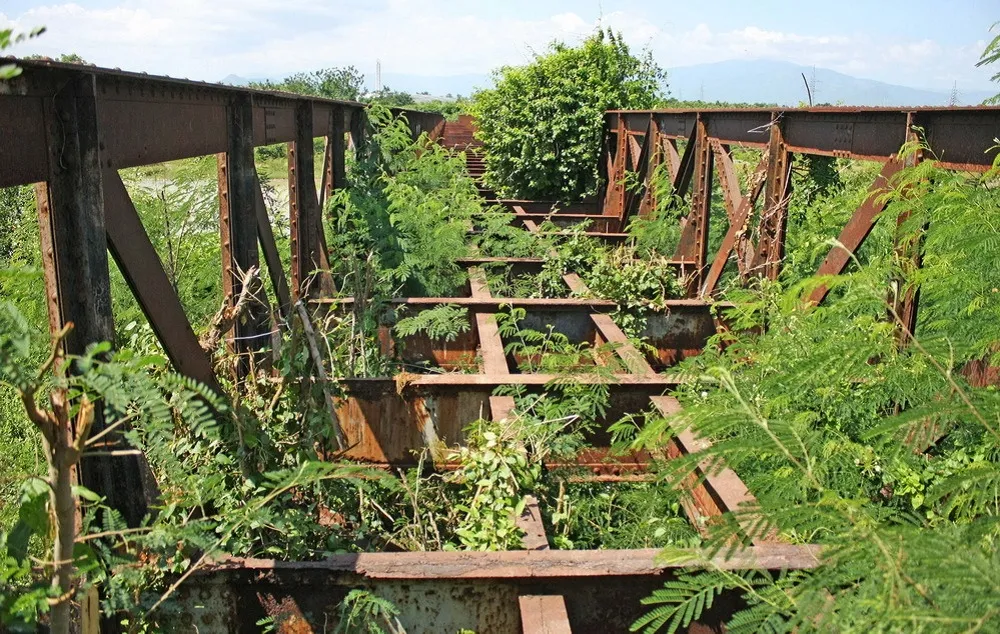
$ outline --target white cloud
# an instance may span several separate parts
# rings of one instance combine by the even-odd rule
[[[231,73],[252,77],[274,77],[300,70],[353,64],[370,75],[378,58],[385,71],[418,75],[484,74],[500,65],[522,63],[554,39],[575,41],[594,31],[598,20],[571,11],[534,19],[510,16],[494,19],[457,11],[445,0],[390,0],[362,6],[301,0],[122,0],[119,6],[99,10],[72,3],[43,5],[16,16],[0,16],[0,25],[12,23],[23,30],[44,23],[49,33],[16,49],[17,53],[57,54],[74,51],[95,64],[213,81]],[[662,67],[671,67],[732,59],[769,58],[822,67],[896,83],[948,88],[953,80],[971,87],[986,87],[988,72],[973,68],[984,43],[949,49],[932,40],[878,39],[859,34],[802,34],[770,30],[757,25],[729,31],[715,31],[705,23],[682,30],[638,11],[618,11],[605,15],[600,22],[623,32],[634,47],[649,46]]]

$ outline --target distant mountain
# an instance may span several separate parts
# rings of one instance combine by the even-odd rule
[[[415,99],[418,103],[424,100],[440,98],[447,99],[446,94],[452,97],[471,95],[475,88],[489,86],[488,75],[423,76],[398,73],[383,73],[382,83],[391,90],[410,93],[416,97],[417,93],[429,93],[422,99]],[[231,74],[220,80],[220,83],[233,86],[246,86],[253,82],[259,83],[266,82],[268,78],[248,78]],[[365,75],[365,84],[374,89],[374,75]],[[281,82],[281,78],[269,78],[275,83]]]
[[[249,79],[237,75],[231,74],[218,81],[220,83],[232,86],[248,86],[251,82],[262,81],[257,79]]]
[[[810,82],[815,74],[814,103],[866,106],[947,106],[952,92],[918,89],[854,77],[827,69],[802,66],[787,62],[768,60],[731,60],[722,62],[669,69],[668,74],[671,96],[683,100],[721,101],[755,103],[773,103],[790,106],[808,102],[802,73]],[[964,90],[959,86],[958,105],[976,105],[996,93],[982,90]]]
[[[668,80],[671,96],[683,100],[725,101],[739,103],[774,103],[787,106],[796,106],[808,102],[802,74],[811,82],[815,75],[814,104],[872,106],[947,106],[951,98],[951,91],[919,89],[855,77],[827,69],[802,66],[788,62],[769,60],[731,60],[721,62],[668,69]],[[382,78],[383,84],[391,89],[412,94],[427,93],[431,96],[470,96],[476,89],[492,86],[487,74],[468,74],[449,76],[429,76],[386,72]],[[996,91],[966,89],[958,86],[958,105],[976,105],[994,95]],[[251,82],[263,82],[265,78],[248,78],[229,74],[220,83],[243,87]],[[374,75],[366,74],[366,85],[373,87]]]
[[[449,95],[456,96],[461,95],[467,97],[477,88],[488,88],[491,84],[488,75],[470,74],[447,76],[428,76],[383,72],[382,77],[383,84],[393,90],[411,93],[426,92],[432,95]],[[367,83],[374,84],[374,75],[366,75]]]

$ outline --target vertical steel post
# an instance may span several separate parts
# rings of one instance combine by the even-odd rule
[[[89,344],[114,341],[115,331],[112,310],[106,234],[95,77],[89,74],[72,73],[54,98],[45,102],[45,117],[48,154],[48,180],[36,186],[44,274],[48,303],[50,329],[54,334],[70,322],[75,326],[64,342],[65,353],[73,355],[82,354]],[[140,457],[135,455],[106,455],[99,457],[83,457],[78,474],[81,483],[105,498],[109,506],[119,511],[131,527],[139,526],[147,510]],[[105,436],[101,443],[125,450],[121,434],[115,431]],[[106,424],[98,407],[91,435],[103,432]]]
[[[331,153],[332,180],[330,184],[330,190],[347,187],[346,164],[346,143],[345,139],[346,129],[346,117],[348,112],[345,108],[334,107],[330,136],[328,140]]]
[[[713,169],[713,156],[705,122],[699,113],[694,137],[691,142],[696,145],[691,149],[694,162],[693,171],[693,187],[691,209],[681,235],[676,252],[675,258],[694,262],[694,271],[689,282],[689,293],[695,293],[700,289],[708,259],[708,238],[711,208]]]
[[[334,121],[338,114],[339,109],[335,107],[331,109],[330,117],[327,123],[326,132],[324,139],[324,148],[323,169],[320,188],[318,192],[319,200],[319,205],[321,212],[325,208],[326,204],[333,192],[335,184],[333,161],[333,155]]]
[[[351,111],[349,134],[351,143],[355,156],[360,157],[364,149],[367,124],[367,112],[362,109],[356,108]]]
[[[253,267],[259,267],[257,224],[255,205],[256,174],[253,150],[253,114],[251,95],[239,94],[233,96],[227,109],[228,123],[228,151],[218,155],[218,176],[222,254],[223,290],[230,308],[235,305],[243,290],[242,273]],[[231,333],[230,350],[239,356],[236,368],[237,379],[246,378],[251,366],[251,355],[267,346],[267,306],[259,296],[250,302],[247,312],[237,321]]]
[[[647,162],[642,194],[637,215],[644,217],[650,215],[657,207],[657,201],[654,178],[657,170],[663,162],[665,152],[664,145],[659,133],[659,126],[655,116],[651,114],[649,124],[649,136]]]
[[[611,169],[609,167],[612,161],[611,154],[611,143],[612,127],[610,119],[613,116],[617,119],[617,115],[612,115],[605,112],[604,119],[601,147],[598,157],[598,178],[599,188],[597,194],[597,199],[603,203],[607,200]]]
[[[604,215],[621,218],[624,212],[625,198],[625,185],[624,180],[628,166],[629,143],[627,130],[623,118],[619,115],[616,136],[616,151],[614,159],[612,172],[609,176],[608,191],[608,200],[604,209]]]
[[[327,272],[329,268],[321,215],[317,199],[314,170],[315,166],[313,144],[313,122],[312,103],[303,99],[296,107],[296,140],[288,144],[288,160],[289,198],[292,286],[295,297],[317,296],[322,293],[331,294],[332,289]]]
[[[764,206],[761,216],[760,235],[756,254],[752,268],[760,275],[775,280],[780,272],[784,251],[785,235],[791,186],[791,157],[784,140],[781,121],[781,113],[773,113],[770,132]]]

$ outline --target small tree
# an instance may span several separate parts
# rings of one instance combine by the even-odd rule
[[[654,107],[661,97],[665,76],[648,51],[640,57],[634,56],[620,34],[600,29],[576,48],[555,41],[546,54],[537,55],[532,63],[519,67],[504,67],[494,72],[495,87],[474,94],[471,112],[477,119],[478,133],[486,152],[486,182],[504,197],[571,201],[595,193],[598,187],[598,157],[601,147],[604,112],[610,109],[641,109]]]
[[[998,34],[989,44],[984,50],[979,61],[976,65],[978,67],[989,65],[1000,62],[1000,34]],[[983,102],[987,104],[1000,104],[1000,93]],[[1000,70],[991,77],[992,82],[1000,82]],[[997,22],[992,25],[990,30],[992,31],[1000,27],[1000,22]]]

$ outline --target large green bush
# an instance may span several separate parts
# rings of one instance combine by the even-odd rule
[[[504,67],[494,72],[494,88],[480,91],[474,95],[471,111],[477,119],[478,133],[487,153],[486,180],[491,187],[505,198],[575,200],[596,192],[598,185],[598,157],[601,147],[604,111],[611,109],[651,109],[661,98],[665,75],[648,52],[639,57],[634,56],[620,34],[600,30],[577,47],[554,42],[547,53],[538,55],[532,63],[519,67]]]

